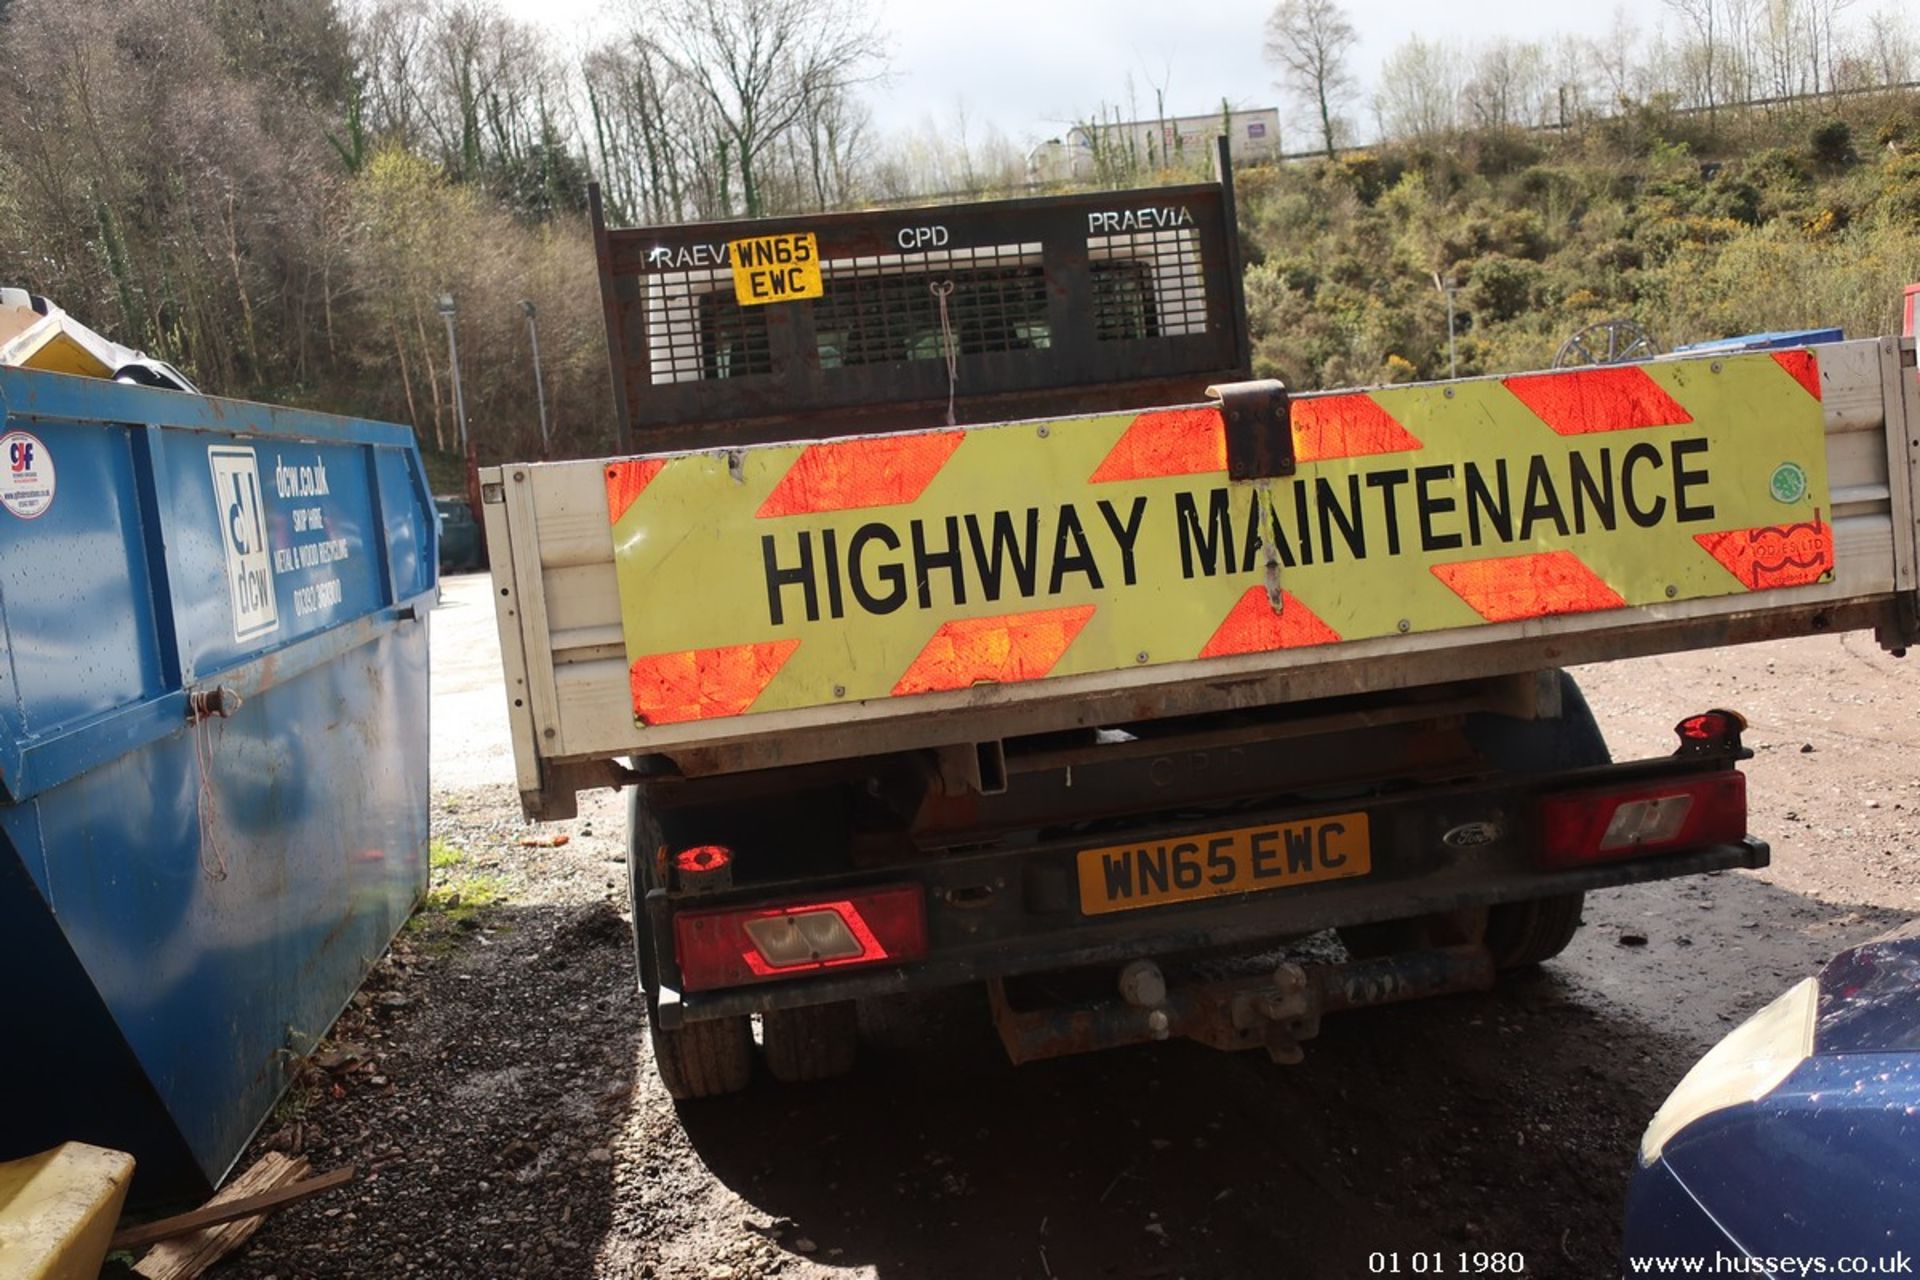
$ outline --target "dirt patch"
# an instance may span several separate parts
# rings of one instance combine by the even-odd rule
[[[255,1146],[302,1152],[321,1168],[352,1162],[362,1176],[349,1190],[283,1212],[223,1274],[269,1276],[586,1276],[612,1222],[611,1141],[631,1103],[643,1023],[634,986],[627,924],[605,899],[607,852],[589,836],[557,849],[524,849],[507,793],[437,798],[435,834],[445,848],[435,879],[445,889],[483,881],[493,885],[491,903],[469,914],[430,909],[411,924],[303,1072],[295,1097]]]
[[[562,924],[545,953],[548,962],[555,967],[563,966],[575,959],[604,952],[611,945],[627,945],[632,937],[630,921],[609,903],[604,902],[580,911]]]

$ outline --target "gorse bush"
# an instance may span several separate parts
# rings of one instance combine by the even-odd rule
[[[1664,347],[1771,329],[1839,326],[1855,337],[1895,331],[1902,287],[1920,277],[1920,94],[1884,94],[1820,119],[1728,117],[1719,122],[1650,109],[1630,109],[1578,136],[1495,133],[1380,147],[1328,161],[1245,170],[1237,180],[1256,373],[1305,389],[1447,376],[1447,304],[1435,278],[1452,278],[1458,369],[1463,376],[1543,366],[1575,329],[1612,317],[1634,320]]]

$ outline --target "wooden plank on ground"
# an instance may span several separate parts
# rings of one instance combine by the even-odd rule
[[[261,1221],[257,1218],[206,1227],[180,1238],[163,1241],[147,1253],[134,1268],[135,1273],[150,1280],[190,1280],[246,1241]],[[229,1203],[295,1180],[307,1170],[307,1161],[271,1151],[217,1193],[209,1205]],[[121,1247],[116,1236],[115,1247]]]
[[[115,1237],[113,1248],[134,1248],[161,1240],[133,1269],[148,1280],[190,1280],[244,1243],[263,1222],[265,1213],[274,1207],[342,1185],[354,1175],[351,1167],[303,1180],[310,1167],[304,1158],[292,1158],[270,1151],[199,1210],[125,1230]]]
[[[279,1186],[241,1199],[209,1204],[201,1209],[130,1229],[116,1237],[124,1248],[134,1248],[244,1218],[259,1216],[274,1208],[333,1189],[351,1180],[354,1171],[350,1168],[343,1168],[309,1179],[283,1183]]]

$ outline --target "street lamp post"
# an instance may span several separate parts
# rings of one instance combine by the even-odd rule
[[[550,455],[550,443],[547,407],[545,402],[540,352],[538,340],[535,303],[531,300],[522,300],[521,306],[526,318],[532,352],[542,446],[542,459]]]
[[[457,310],[453,296],[449,293],[440,295],[437,302],[437,309],[445,322],[448,334],[452,385],[455,412],[462,454],[469,452],[468,428],[467,417],[465,413],[459,362],[455,321]]]
[[[1448,335],[1450,379],[1458,378],[1455,336],[1454,293],[1458,285],[1457,278],[1450,276],[1442,277],[1438,272],[1434,272],[1432,277],[1437,289],[1443,293],[1446,306]]]

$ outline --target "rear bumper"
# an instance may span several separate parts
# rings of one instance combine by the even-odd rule
[[[1124,961],[1142,956],[1255,943],[1347,925],[1742,868],[1766,867],[1770,854],[1765,842],[1750,838],[1740,843],[1553,873],[1520,873],[1472,884],[1449,883],[1442,877],[1385,896],[1363,885],[1330,885],[1252,896],[1228,905],[1168,907],[1127,915],[1099,927],[935,949],[927,958],[909,965],[846,971],[832,977],[800,978],[720,991],[685,993],[663,988],[658,1017],[667,1028],[687,1021],[851,999],[937,989],[1029,973]],[[671,937],[670,911],[661,892],[648,907],[657,912],[657,936]]]
[[[1104,830],[876,870],[698,895],[654,889],[639,908],[648,912],[662,987],[657,1015],[662,1025],[847,999],[928,990],[1026,974],[1298,937],[1326,929],[1724,870],[1766,866],[1770,850],[1756,839],[1563,868],[1543,869],[1535,857],[1539,799],[1572,788],[1697,775],[1702,766],[1661,760],[1588,769],[1549,777],[1416,790],[1388,797],[1327,803],[1319,814],[1365,808],[1371,824],[1372,870],[1368,876],[1106,914],[1085,915],[1080,911],[1074,855],[1082,848],[1191,835],[1208,829],[1314,816],[1310,811],[1219,813],[1127,831]],[[674,911],[824,896],[860,887],[915,882],[926,890],[928,955],[910,964],[853,969],[713,991],[681,992],[672,940]],[[1494,832],[1480,844],[1456,849],[1445,837],[1466,826]]]

